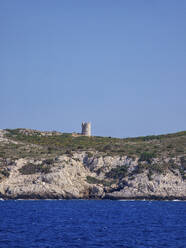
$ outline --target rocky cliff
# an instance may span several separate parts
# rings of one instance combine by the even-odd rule
[[[138,156],[114,153],[110,156],[108,152],[102,152],[97,149],[90,148],[86,151],[79,148],[73,150],[55,149],[45,144],[37,144],[33,142],[33,133],[29,134],[32,141],[24,139],[28,134],[14,135],[10,135],[10,131],[1,130],[0,135],[1,153],[0,164],[0,197],[6,199],[90,199],[186,199],[186,183],[185,179],[186,161],[184,154],[158,156],[153,155],[149,152],[143,152]],[[38,133],[34,138],[38,140]],[[39,138],[46,135],[39,134]],[[51,137],[50,134],[46,134],[47,137]],[[55,138],[61,135],[55,134]],[[83,145],[80,142],[79,146]],[[185,142],[185,136],[183,143]]]

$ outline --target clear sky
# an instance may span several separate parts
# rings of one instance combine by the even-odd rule
[[[186,130],[186,0],[95,0],[91,1],[85,0],[0,0],[0,129],[21,127],[45,130],[56,130],[64,132],[81,132],[81,121],[91,121],[93,135],[122,137],[167,133]]]

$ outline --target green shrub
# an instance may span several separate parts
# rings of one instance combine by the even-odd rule
[[[160,174],[164,173],[167,169],[168,168],[168,164],[151,164],[150,169],[150,170],[155,172],[159,174]]]
[[[135,169],[132,171],[132,176],[134,174],[138,174],[143,173],[147,168],[148,170],[149,166],[148,164],[141,163],[139,162]]]
[[[6,156],[5,157],[6,153],[2,151],[0,153],[0,157],[3,158],[7,157]]]
[[[73,158],[73,160],[77,161],[75,162],[80,162],[80,159],[78,158]]]
[[[100,182],[101,181],[97,179],[97,178],[89,176],[86,177],[88,183],[93,184],[99,184]]]
[[[53,159],[45,159],[47,160],[43,160],[42,163],[43,164],[51,165],[55,162],[54,161]]]
[[[24,175],[28,175],[38,173],[45,173],[45,174],[50,172],[50,167],[46,166],[45,166],[42,164],[37,165],[35,164],[30,163],[23,166],[23,167],[19,169],[20,173]]]
[[[144,153],[141,153],[139,160],[140,161],[146,161],[150,163],[152,158],[154,157],[154,153],[146,152],[142,152]]]
[[[141,148],[137,148],[136,151],[137,154],[141,153],[142,148],[141,150]]]
[[[94,157],[92,156],[94,155],[90,152],[85,153],[87,154],[88,158]]]
[[[180,153],[184,152],[184,149],[179,148],[175,150],[177,151],[176,152]]]
[[[87,177],[86,179],[89,184],[102,184],[104,186],[112,186],[110,185],[114,183],[114,181],[111,181],[101,180],[94,177],[88,176]]]
[[[127,176],[128,171],[128,167],[124,165],[122,166],[117,166],[116,168],[112,168],[110,171],[105,174],[107,176],[105,177],[116,179],[121,179],[125,177],[126,176]]]
[[[73,156],[73,154],[71,150],[68,150],[64,153],[71,157]]]
[[[49,154],[52,153],[53,148],[52,147],[48,147],[47,149]]]
[[[170,144],[168,145],[167,146],[168,150],[169,149],[173,148],[173,146],[174,145]]]
[[[10,174],[8,170],[4,168],[5,169],[0,170],[0,172],[3,176],[8,178]]]

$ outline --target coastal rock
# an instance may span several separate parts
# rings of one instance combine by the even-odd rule
[[[37,173],[25,175],[21,173],[20,169],[25,165],[31,162],[33,163],[33,160],[21,159],[16,160],[14,166],[10,165],[9,167],[10,173],[9,177],[1,181],[0,186],[0,197],[8,199],[16,199],[20,198],[27,199],[43,199],[50,198],[52,199],[91,198],[101,199],[105,198],[112,199],[121,199],[162,198],[172,198],[185,199],[186,193],[186,184],[179,173],[177,177],[172,171],[167,171],[166,174],[162,174],[154,173],[151,180],[148,179],[147,171],[136,175],[131,179],[128,175],[118,181],[112,183],[110,186],[105,183],[110,180],[104,175],[110,170],[119,166],[127,166],[129,173],[133,171],[137,164],[137,161],[126,157],[109,157],[111,156],[97,158],[87,159],[87,155],[84,153],[74,153],[73,157],[69,157],[66,155],[60,156],[55,163],[51,165],[51,169],[49,173]],[[96,173],[99,168],[102,168],[103,173],[98,176]],[[42,164],[42,161],[35,160],[36,165]],[[87,179],[88,177],[93,178],[95,182],[91,182]]]
[[[107,138],[92,138],[92,143],[93,149],[90,148],[86,150],[85,147],[90,145],[87,137],[80,138],[78,145],[75,142],[76,137],[64,134],[53,132],[41,132],[36,130],[24,129],[18,129],[14,130],[0,130],[0,198],[7,199],[109,199],[186,199],[186,159],[184,151],[184,138],[185,132],[182,132],[177,135],[162,136],[157,139],[154,137],[146,137],[135,138],[131,143],[130,139],[122,140]],[[167,141],[171,136],[173,140],[177,139],[177,145],[182,144],[182,149],[173,149],[174,157],[170,151],[173,146],[169,141],[162,153],[160,153],[160,145],[164,147]],[[154,154],[149,152],[140,152],[144,145],[153,147],[156,147],[158,156],[154,156]],[[68,148],[74,145],[75,150],[68,150]],[[65,147],[61,152],[60,147]],[[125,154],[128,148],[128,156]],[[164,138],[164,143],[160,140]],[[132,151],[134,155],[131,156]]]

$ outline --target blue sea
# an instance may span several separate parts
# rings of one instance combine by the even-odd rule
[[[149,248],[186,248],[186,202],[156,201],[124,201],[94,200],[39,200],[35,201],[19,200],[17,201],[0,201],[0,247],[3,248],[49,248],[80,247],[98,247]]]

